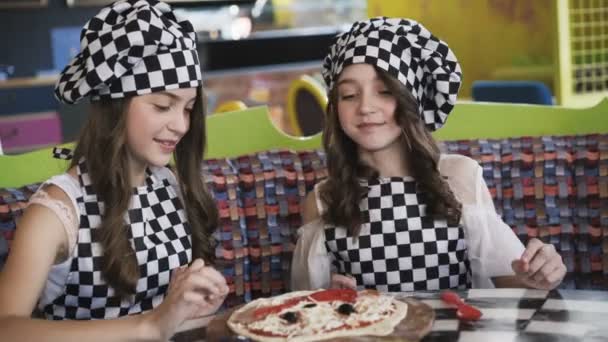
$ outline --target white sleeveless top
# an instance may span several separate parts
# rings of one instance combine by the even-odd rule
[[[52,266],[38,303],[38,309],[42,310],[47,305],[51,303],[64,292],[77,241],[80,217],[76,199],[83,196],[82,188],[77,179],[66,173],[51,178],[41,185],[39,191],[34,194],[30,200],[30,204],[34,203],[42,205],[50,209],[55,212],[64,225],[68,242],[67,259],[58,264]],[[68,208],[64,208],[63,202],[49,198],[42,188],[47,185],[55,185],[64,191],[70,200],[73,207],[70,212]],[[159,179],[167,179],[181,198],[181,194],[175,176],[167,167],[150,167],[149,169],[153,175]]]
[[[509,226],[503,222],[495,210],[492,198],[483,178],[481,166],[474,160],[465,156],[445,154],[441,156],[438,167],[441,174],[447,177],[448,184],[456,197],[462,204],[461,226],[463,226],[472,275],[472,287],[477,288],[494,288],[491,278],[496,277],[514,275],[511,265],[512,260],[520,258],[525,249],[523,245]],[[298,229],[298,239],[292,261],[291,290],[305,290],[329,287],[332,268],[332,258],[326,247],[325,225],[319,218]],[[315,187],[315,192],[319,214],[325,210],[318,192],[320,182]]]

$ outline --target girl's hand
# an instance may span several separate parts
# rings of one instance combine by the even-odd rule
[[[211,314],[215,312],[223,302],[229,290],[224,277],[216,270],[209,266],[205,266],[203,259],[197,259],[188,267],[182,267],[173,271],[167,294],[162,303],[150,313],[150,317],[160,332],[161,339],[166,340],[175,334],[176,331],[183,322],[190,319]]]
[[[331,278],[330,288],[347,288],[355,290],[357,289],[356,282],[355,278],[351,276],[332,273]]]
[[[531,288],[549,290],[553,289],[559,285],[565,276],[567,269],[563,262],[561,257],[557,252],[552,244],[546,244],[535,238],[530,240],[526,248],[520,259],[512,261],[512,268],[522,283]]]

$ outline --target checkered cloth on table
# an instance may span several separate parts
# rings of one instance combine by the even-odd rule
[[[473,289],[458,292],[463,300],[481,310],[482,315],[479,321],[465,321],[458,318],[456,307],[441,302],[439,292],[427,293],[418,292],[412,296],[432,307],[435,313],[435,319],[430,333],[422,339],[422,342],[433,341],[445,342],[494,341],[558,342],[567,341],[607,341],[608,328],[605,323],[608,319],[607,305],[608,293],[604,291],[555,290],[551,291],[520,289],[506,289]]]
[[[198,87],[203,83],[196,46],[196,35],[190,22],[177,18],[168,4],[154,0],[121,0],[103,9],[84,26],[81,35],[81,51],[62,72],[55,89],[56,98],[65,103],[74,103],[87,96],[95,100],[102,98],[122,98],[132,95],[140,95],[163,90]]]

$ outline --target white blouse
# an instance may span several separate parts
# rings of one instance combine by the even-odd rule
[[[438,168],[441,174],[447,177],[447,182],[458,200],[462,203],[462,214],[461,221],[464,231],[472,274],[472,285],[476,288],[494,288],[491,278],[496,277],[514,275],[511,265],[512,260],[520,258],[525,248],[512,230],[500,217],[495,210],[491,196],[483,178],[481,166],[474,160],[465,156],[459,155],[443,154],[440,159]],[[298,233],[298,239],[292,260],[291,279],[291,290],[307,290],[329,287],[331,274],[331,257],[325,245],[324,223],[319,218],[299,228]],[[324,209],[318,191],[320,182],[315,188],[318,209],[321,214]]]

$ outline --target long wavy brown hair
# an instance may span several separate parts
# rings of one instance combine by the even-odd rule
[[[120,99],[92,101],[90,115],[86,124],[80,134],[70,167],[76,166],[81,158],[84,157],[95,193],[105,206],[100,227],[94,230],[94,240],[99,242],[103,248],[102,267],[102,274],[109,285],[113,287],[118,295],[122,297],[135,293],[136,284],[140,276],[136,258],[127,234],[126,223],[123,217],[128,208],[133,194],[127,161],[128,157],[126,142],[126,114],[131,98]],[[207,263],[213,264],[215,243],[213,234],[218,222],[218,215],[216,205],[206,188],[201,173],[201,168],[206,142],[204,98],[202,88],[199,88],[190,118],[190,128],[178,144],[174,153],[175,168],[191,233],[193,258],[202,258]]]
[[[359,206],[361,201],[367,194],[367,187],[360,185],[360,179],[372,179],[378,177],[378,171],[360,160],[356,143],[341,129],[337,111],[338,99],[337,86],[330,90],[327,111],[328,119],[324,128],[323,143],[327,156],[328,179],[320,188],[320,196],[327,209],[321,214],[324,221],[335,226],[345,226],[352,237],[358,236],[363,218]],[[451,224],[459,222],[461,214],[461,205],[455,197],[446,181],[438,170],[440,151],[439,146],[418,115],[418,103],[408,90],[396,79],[383,70],[376,68],[379,77],[397,100],[395,119],[398,125],[402,127],[404,134],[401,139],[409,161],[411,170],[420,190],[426,194],[427,214],[436,218],[444,218]]]

